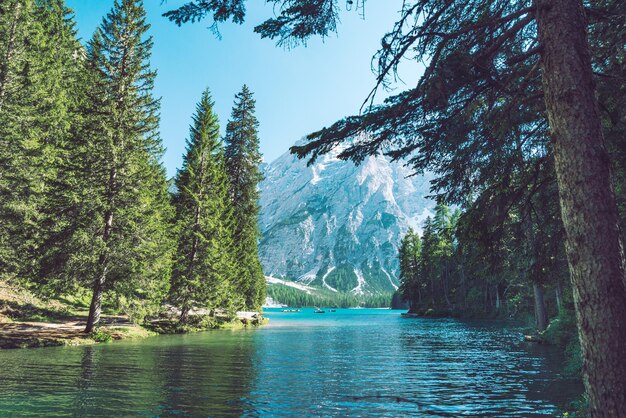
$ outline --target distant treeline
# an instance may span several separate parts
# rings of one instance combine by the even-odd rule
[[[141,0],[117,0],[85,47],[79,42],[72,13],[61,0],[8,0],[0,3],[0,278],[29,287],[43,295],[91,294],[88,332],[98,323],[102,305],[124,310],[139,319],[157,312],[165,301],[179,308],[183,322],[192,308],[228,311],[259,308],[265,298],[265,283],[258,257],[258,183],[261,179],[255,101],[245,85],[236,99],[225,137],[220,139],[218,122],[208,90],[203,93],[192,122],[183,167],[178,171],[173,188],[161,161],[163,147],[159,132],[159,100],[152,95],[156,73],[150,66],[152,40]]]
[[[275,301],[293,307],[334,307],[345,308],[356,307],[379,308],[389,308],[391,302],[392,294],[386,293],[371,295],[358,295],[351,293],[336,292],[319,290],[314,293],[307,293],[304,291],[287,286],[278,284],[272,284],[267,286],[267,294]]]

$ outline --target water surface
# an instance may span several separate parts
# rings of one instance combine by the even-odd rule
[[[521,341],[520,329],[493,322],[464,322],[448,319],[402,319],[397,311],[360,309],[314,314],[309,308],[297,313],[284,313],[271,308],[267,313],[272,323],[259,329],[209,332],[180,336],[167,336],[92,346],[0,351],[0,416],[33,415],[118,416],[364,416],[555,415],[582,390],[579,385],[560,376],[562,357],[554,350]]]

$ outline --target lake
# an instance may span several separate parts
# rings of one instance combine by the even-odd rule
[[[341,309],[323,314],[314,314],[312,308],[296,313],[284,313],[277,309],[267,309],[270,325],[256,329],[206,332],[180,336],[166,336],[91,346],[0,351],[0,416],[32,415],[119,416],[408,416],[511,415],[529,416],[554,415],[582,391],[581,385],[559,375],[562,359],[557,350],[522,341],[521,329],[490,321],[465,322],[449,319],[412,319],[400,317],[400,311],[367,309]]]

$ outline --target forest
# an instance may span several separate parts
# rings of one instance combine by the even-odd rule
[[[291,307],[328,307],[351,308],[357,307],[376,308],[389,308],[392,297],[392,293],[385,293],[356,295],[352,293],[346,292],[339,293],[328,290],[318,289],[310,293],[287,286],[279,284],[271,284],[267,286],[267,295],[274,300]]]
[[[378,80],[359,112],[309,135],[309,143],[291,148],[296,155],[314,160],[340,144],[347,144],[340,156],[360,163],[368,155],[382,153],[406,162],[418,172],[428,170],[436,175],[431,192],[441,205],[455,205],[462,211],[452,228],[443,225],[450,221],[440,214],[420,240],[422,256],[421,275],[412,277],[417,286],[407,286],[415,309],[448,307],[478,298],[479,309],[492,309],[516,294],[513,287],[521,280],[534,289],[538,330],[546,327],[545,290],[555,291],[554,302],[563,307],[572,295],[582,358],[582,375],[592,416],[621,416],[626,408],[626,307],[626,286],[623,231],[625,208],[625,106],[626,70],[625,49],[626,4],[619,0],[539,0],[439,1],[417,0],[402,2],[396,23],[384,36],[372,64]],[[255,27],[255,33],[288,47],[304,44],[312,37],[326,37],[338,32],[341,9],[336,1],[296,0],[272,0],[276,14]],[[207,18],[215,25],[230,20],[240,24],[246,16],[245,0],[230,2],[191,1],[165,14],[178,25]],[[376,91],[390,85],[404,59],[421,61],[425,68],[410,87],[375,106]],[[466,283],[479,272],[484,279],[452,298],[453,282]],[[368,1],[349,1],[346,9],[366,12]],[[370,140],[352,141],[365,131]],[[564,275],[571,286],[562,285]]]
[[[258,183],[261,179],[258,129],[253,94],[246,85],[236,95],[224,138],[220,137],[219,125],[210,91],[198,92],[199,101],[191,122],[184,161],[174,179],[168,179],[161,160],[164,151],[159,131],[159,100],[153,93],[156,71],[149,65],[153,42],[142,1],[118,0],[85,46],[79,42],[72,11],[60,0],[11,0],[0,3],[0,246],[0,279],[47,297],[69,296],[86,302],[89,312],[85,332],[95,331],[103,310],[126,313],[137,322],[160,313],[166,305],[177,313],[179,323],[188,322],[190,312],[200,309],[209,314],[232,317],[237,310],[258,310],[265,299],[265,282],[258,256]]]
[[[493,318],[532,321],[538,341],[559,345],[568,355],[567,370],[580,372],[580,347],[576,330],[572,290],[568,278],[567,263],[562,238],[556,243],[550,244],[551,233],[546,222],[534,226],[537,236],[544,237],[543,241],[531,241],[515,217],[507,221],[500,242],[489,241],[486,246],[475,233],[477,229],[470,225],[472,212],[463,213],[460,209],[452,210],[444,204],[437,204],[434,216],[426,219],[422,235],[410,229],[402,240],[400,250],[401,285],[398,291],[402,298],[409,303],[409,312],[430,317],[448,316],[469,318]]]
[[[360,111],[308,135],[308,142],[291,148],[293,153],[312,162],[342,144],[340,158],[360,163],[369,155],[384,154],[413,168],[416,173],[433,173],[431,192],[438,205],[420,234],[410,230],[400,245],[401,291],[414,313],[428,316],[455,315],[513,317],[532,311],[536,330],[544,339],[559,342],[578,360],[591,417],[623,416],[626,409],[626,264],[624,256],[626,210],[626,2],[619,0],[403,0],[394,26],[386,33],[372,62],[377,80]],[[85,46],[79,41],[71,11],[59,0],[4,0],[0,6],[0,279],[47,297],[67,295],[88,300],[87,333],[96,330],[104,310],[123,312],[140,322],[159,313],[165,305],[174,309],[181,324],[200,308],[210,315],[232,315],[239,310],[257,310],[265,298],[266,286],[258,256],[258,184],[261,179],[258,128],[253,94],[245,84],[237,95],[222,139],[210,90],[201,91],[191,123],[184,162],[174,179],[168,179],[161,160],[164,150],[159,131],[159,99],[154,96],[155,69],[149,64],[153,43],[141,0],[118,0]],[[325,38],[338,32],[342,10],[337,0],[269,0],[275,14],[254,28],[259,35],[287,48],[300,46],[313,37]],[[246,19],[246,0],[192,0],[164,14],[178,26],[208,19],[214,29],[228,21],[239,24]],[[408,88],[378,103],[375,94],[392,84],[404,59],[421,62],[425,70],[407,83]],[[365,13],[367,0],[345,1],[349,13]]]

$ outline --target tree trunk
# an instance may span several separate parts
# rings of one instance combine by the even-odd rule
[[[592,75],[591,58],[585,30],[586,24],[582,0],[537,0],[537,19],[542,55],[544,95],[552,136],[563,223],[566,231],[566,249],[571,278],[583,359],[583,378],[589,398],[591,416],[626,416],[626,362],[623,358],[626,351],[626,281],[615,197],[612,187],[609,157],[605,146]]]
[[[483,291],[483,304],[484,312],[487,313],[489,312],[488,296],[489,292],[488,289],[488,285],[486,282]]]
[[[186,301],[181,308],[181,312],[179,320],[179,324],[184,324],[187,322],[188,316],[190,310],[186,303]]]
[[[117,184],[117,169],[111,168],[109,177],[107,199],[108,208],[104,216],[104,227],[102,237],[105,247],[99,258],[98,266],[100,267],[100,276],[94,281],[94,289],[89,314],[85,331],[87,333],[92,332],[94,327],[99,323],[100,319],[104,286],[106,282],[108,270],[108,242],[112,231],[113,219],[113,207]]]
[[[449,273],[448,262],[444,263],[444,279],[443,283],[444,289],[444,298],[448,309],[451,309],[452,307],[451,303],[448,296],[449,280]]]
[[[548,320],[545,302],[543,286],[537,283],[533,283],[534,300],[535,310],[535,316],[537,331],[542,332],[546,329],[548,324]]]
[[[92,332],[95,326],[99,323],[101,314],[102,300],[107,274],[108,272],[106,248],[105,248],[104,253],[100,255],[99,262],[101,273],[99,277],[95,280],[92,299],[91,303],[85,332],[88,333]],[[103,240],[106,244],[110,236],[112,227],[113,215],[112,211],[108,210],[105,216],[105,225],[103,235]]]
[[[413,254],[414,278],[413,282],[416,286],[412,286],[412,289],[416,289],[417,295],[417,302],[410,307],[410,312],[416,312],[421,307],[422,303],[422,289],[419,270],[420,263],[418,259],[417,255],[414,251]],[[412,296],[415,294],[415,291],[410,291]]]
[[[459,262],[460,270],[461,283],[463,303],[462,301],[463,310],[467,311],[468,307],[467,298],[467,289],[465,273],[464,268],[464,258],[462,258],[460,264]]]
[[[430,278],[431,284],[431,308],[434,309],[435,309],[435,289],[434,278],[431,274],[431,280]]]
[[[498,311],[499,312],[501,308],[501,302],[499,289],[499,285],[497,285],[495,286],[496,304],[496,311]]]
[[[84,332],[88,333],[92,332],[95,326],[99,323],[101,314],[102,301],[104,286],[106,279],[106,272],[103,272],[101,276],[95,281],[94,286],[92,299],[90,307],[89,314],[86,327]]]
[[[422,295],[421,286],[418,286],[417,294],[418,296],[417,306],[419,307],[422,303]]]
[[[562,309],[562,303],[563,305],[562,298],[562,287],[560,282],[557,282],[557,284],[555,290],[556,303],[558,312],[560,313]]]

